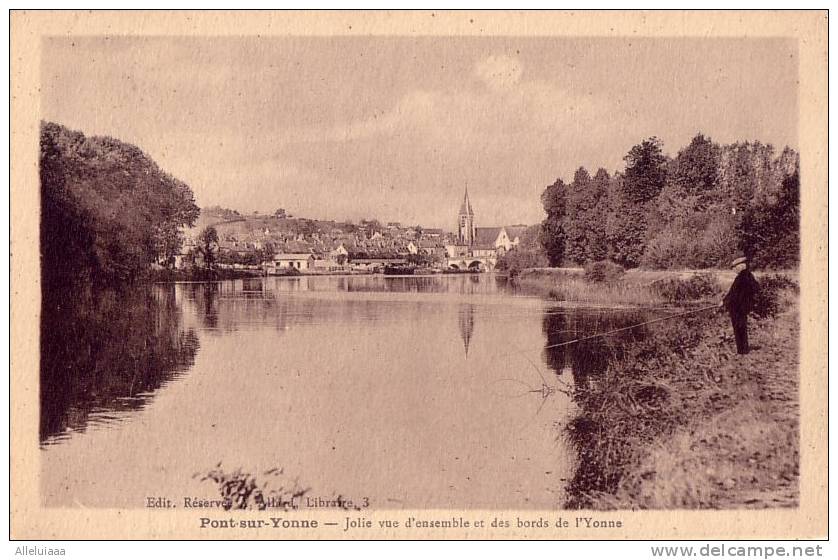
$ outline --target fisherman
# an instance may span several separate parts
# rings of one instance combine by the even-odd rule
[[[747,316],[753,307],[755,298],[759,290],[759,285],[749,269],[749,263],[747,257],[739,257],[732,262],[731,266],[738,274],[721,304],[730,313],[738,354],[747,354],[750,350],[748,341]]]

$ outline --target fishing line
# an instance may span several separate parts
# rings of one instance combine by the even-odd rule
[[[530,349],[518,349],[513,352],[495,354],[490,357],[494,358],[499,358],[522,354],[529,352],[541,351],[569,345],[601,337],[647,325],[696,313],[712,309],[718,309],[718,305],[714,305],[691,310],[650,320],[624,327],[575,339],[570,341],[538,347]]]
[[[714,305],[701,308],[667,316],[647,321],[601,333],[579,338],[574,340],[545,346],[543,349],[549,349],[559,347],[576,343],[632,329],[642,326],[667,320],[695,313],[712,309],[718,309],[718,305],[714,304]]]

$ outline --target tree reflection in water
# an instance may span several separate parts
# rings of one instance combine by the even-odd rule
[[[98,290],[79,288],[44,293],[41,320],[40,411],[40,442],[47,443],[71,431],[84,431],[90,421],[110,422],[120,418],[120,412],[141,408],[149,401],[153,392],[192,365],[199,346],[198,337],[193,329],[184,330],[181,326],[181,310],[175,298],[175,286],[132,286],[119,289]]]
[[[605,371],[609,363],[622,355],[623,348],[634,340],[643,337],[645,332],[644,328],[632,329],[611,335],[593,338],[574,343],[572,341],[639,323],[644,320],[640,313],[628,311],[556,308],[546,309],[542,322],[542,331],[546,338],[543,360],[560,377],[571,375],[577,390],[587,390]]]
[[[573,429],[567,438],[578,454],[573,478],[568,482],[566,508],[576,508],[585,494],[601,488],[610,481],[601,464],[594,460],[594,450],[603,434],[598,431],[607,427],[596,426],[588,419],[590,412],[587,408],[597,401],[588,397],[595,393],[610,363],[623,357],[627,348],[633,343],[649,335],[646,327],[634,328],[610,335],[588,339],[577,343],[563,344],[582,338],[642,323],[649,318],[638,312],[622,311],[570,310],[558,308],[546,311],[542,323],[542,330],[546,337],[544,360],[559,377],[570,383],[571,376],[574,389],[573,397],[579,411],[571,423]]]

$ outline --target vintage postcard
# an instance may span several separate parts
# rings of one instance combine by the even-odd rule
[[[827,237],[827,12],[743,12],[11,12],[11,537],[17,539],[819,539],[827,535]]]

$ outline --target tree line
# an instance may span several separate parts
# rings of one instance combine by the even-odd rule
[[[129,282],[144,275],[153,264],[167,265],[181,251],[182,229],[194,225],[199,213],[192,191],[187,185],[159,168],[157,164],[137,147],[109,137],[89,137],[56,123],[42,122],[40,130],[41,252],[43,290],[46,295],[52,290],[81,283],[96,286],[112,286]]]
[[[546,215],[536,242],[528,250],[544,254],[551,266],[574,265],[609,260],[628,268],[641,266],[649,268],[702,268],[725,267],[736,253],[746,254],[758,267],[785,268],[797,266],[799,259],[799,155],[787,146],[778,155],[772,146],[755,141],[721,145],[699,133],[674,158],[664,154],[662,142],[657,137],[651,137],[634,146],[624,158],[625,169],[612,175],[600,168],[593,176],[581,166],[569,184],[560,179],[546,188],[541,198]]]

